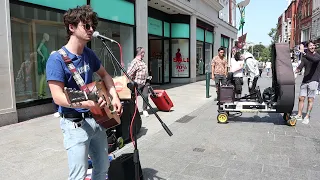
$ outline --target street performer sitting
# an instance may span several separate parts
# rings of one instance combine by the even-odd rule
[[[251,93],[254,89],[256,85],[259,75],[259,71],[258,62],[251,53],[247,52],[245,52],[243,56],[244,56],[246,67],[247,73],[248,71],[248,83],[249,93]]]
[[[80,75],[77,80],[81,77],[86,85],[93,81],[92,77],[94,72],[98,74],[106,86],[108,92],[112,98],[111,104],[119,115],[122,113],[122,106],[116,92],[112,78],[106,71],[101,62],[92,50],[85,46],[92,39],[92,35],[98,24],[98,18],[96,13],[87,5],[70,9],[64,14],[63,19],[68,37],[68,43],[58,52],[53,53],[49,58],[46,65],[46,75],[50,90],[54,101],[59,107],[59,112],[61,115],[60,126],[62,130],[64,138],[64,146],[67,151],[69,170],[69,180],[82,180],[86,177],[86,173],[88,168],[88,154],[90,155],[93,165],[92,179],[97,180],[105,180],[108,172],[109,165],[106,129],[99,125],[93,117],[89,114],[89,109],[94,108],[100,108],[105,107],[106,103],[104,99],[100,98],[97,103],[93,101],[89,100],[76,104],[69,104],[64,92],[64,87],[79,89],[78,85],[74,79],[64,60],[59,52],[64,51],[73,64]]]

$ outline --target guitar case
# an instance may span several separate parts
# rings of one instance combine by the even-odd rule
[[[272,86],[275,92],[276,108],[276,112],[283,113],[291,113],[293,109],[295,100],[295,80],[291,60],[289,45],[288,43],[276,43],[272,45],[271,51],[272,75]]]

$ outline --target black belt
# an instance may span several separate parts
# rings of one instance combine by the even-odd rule
[[[83,119],[81,118],[92,118],[92,116],[91,112],[86,112],[82,113],[63,113],[59,114],[62,116],[60,117],[67,118],[76,118],[80,119],[79,121]]]

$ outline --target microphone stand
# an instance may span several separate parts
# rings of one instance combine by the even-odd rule
[[[125,75],[130,81],[127,85],[128,88],[131,89],[133,95],[134,93],[135,95],[134,90],[136,89],[138,93],[142,98],[143,100],[151,110],[152,112],[156,117],[162,126],[169,136],[171,136],[173,135],[169,128],[167,126],[161,119],[156,112],[149,103],[146,98],[149,98],[143,96],[141,91],[137,88],[137,83],[134,82],[130,77],[126,71],[114,55],[108,45],[106,43],[104,38],[98,37],[102,42],[112,57],[113,59]],[[137,144],[137,128],[136,123],[135,121],[133,126],[135,131],[133,134],[135,143],[134,144],[134,148],[133,159],[135,166],[135,180],[140,180],[139,169],[140,160],[139,159],[139,154]],[[135,97],[132,97],[133,103]],[[137,108],[136,105],[135,108]],[[135,119],[134,117],[133,120]]]

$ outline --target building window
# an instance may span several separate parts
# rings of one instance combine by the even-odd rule
[[[172,64],[172,77],[189,77],[189,39],[172,39],[171,43],[172,59],[173,59]]]
[[[211,67],[212,53],[213,55],[212,50],[212,44],[210,43],[205,43],[205,71],[208,72],[209,72]]]
[[[225,55],[226,59],[228,59],[229,53],[228,54],[229,50],[229,38],[222,36],[221,37],[221,47],[224,47],[225,49]]]
[[[133,27],[116,23],[106,22],[100,21],[97,30],[101,34],[112,39],[113,39],[121,44],[124,68],[127,69],[134,57],[134,38]],[[107,50],[103,44],[101,40],[94,38],[91,42],[91,47],[101,61],[106,70],[112,77],[119,76],[122,74],[121,70],[113,59],[111,55]],[[120,49],[116,43],[106,42],[119,62],[121,63],[120,54]]]
[[[45,75],[46,62],[51,52],[60,49],[66,42],[66,33],[64,25],[58,17],[62,17],[61,14],[31,7],[27,7],[20,5],[10,3],[11,29],[12,46],[13,68],[15,89],[16,103],[40,99],[51,98],[51,94],[49,90]]]
[[[203,75],[204,73],[204,66],[205,66],[203,54],[204,50],[204,43],[200,41],[197,41],[196,48],[197,49],[196,52],[196,57],[197,55],[196,62],[197,60],[196,65],[197,75]]]

